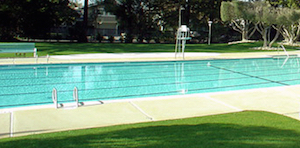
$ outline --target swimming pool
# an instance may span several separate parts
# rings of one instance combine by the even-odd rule
[[[79,102],[94,101],[99,101],[121,99],[150,97],[189,94],[235,90],[270,87],[292,85],[300,84],[300,71],[298,58],[292,58],[288,59],[280,58],[260,58],[258,59],[238,59],[216,60],[180,61],[146,62],[93,63],[75,64],[54,64],[20,65],[4,65],[0,66],[0,108],[7,108],[34,105],[52,104],[52,91],[55,87],[57,91],[58,102],[63,103],[74,102],[73,97],[74,86],[78,88]]]

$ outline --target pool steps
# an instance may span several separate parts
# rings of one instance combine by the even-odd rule
[[[74,108],[74,106],[70,105],[74,103],[65,103],[67,104],[60,103],[60,104],[58,103],[57,94],[57,89],[55,88],[53,88],[52,95],[52,100],[56,109],[61,108]],[[82,106],[86,104],[87,105],[89,105],[83,102],[79,102],[78,91],[78,89],[75,85],[73,92],[73,98],[75,102],[75,108],[78,108],[80,104],[80,106]],[[103,103],[102,101],[96,101],[101,103],[99,104],[104,104]],[[94,104],[98,104],[99,103],[92,103]]]

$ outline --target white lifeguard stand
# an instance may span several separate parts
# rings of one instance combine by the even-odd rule
[[[190,36],[190,32],[189,28],[185,25],[181,25],[178,30],[177,33],[176,38],[175,53],[175,58],[177,58],[177,54],[182,55],[183,60],[184,58],[184,52],[185,48],[186,40],[190,40],[191,39]]]

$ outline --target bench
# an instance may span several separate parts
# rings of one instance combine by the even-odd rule
[[[38,56],[37,55],[37,49],[35,47],[35,43],[0,43],[0,53],[15,53],[17,56],[18,52],[19,54],[24,53],[25,56],[25,53],[34,53],[34,57]]]

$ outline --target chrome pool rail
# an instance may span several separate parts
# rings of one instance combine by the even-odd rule
[[[288,59],[289,57],[289,55],[284,46],[282,44],[280,45],[281,47],[284,51]]]
[[[58,108],[58,103],[57,96],[57,92],[56,88],[53,88],[52,95],[52,99],[56,109]]]
[[[79,107],[79,103],[78,92],[78,88],[76,87],[74,87],[73,94],[73,99],[74,99],[76,104],[75,104],[77,108]]]
[[[59,107],[57,93],[57,89],[55,88],[53,88],[52,93],[52,100],[54,104],[56,109],[60,108]],[[75,105],[77,109],[79,106],[78,90],[78,88],[76,87],[74,87],[73,94],[73,98],[76,104]],[[62,107],[65,105],[61,104],[60,103],[60,107]]]
[[[48,56],[40,57],[39,56],[33,57],[26,57],[18,58],[20,57],[4,58],[0,58],[0,65],[8,65],[13,64],[11,65],[20,64],[45,64],[58,63],[55,61],[58,61],[59,64],[61,62],[58,60],[54,60],[56,59],[51,58],[51,56],[47,55]]]

